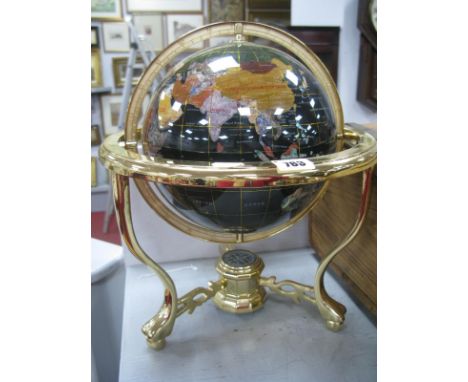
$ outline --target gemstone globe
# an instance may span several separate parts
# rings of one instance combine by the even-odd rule
[[[303,158],[310,158],[335,152],[337,143],[335,116],[322,85],[308,68],[290,54],[272,47],[246,42],[232,42],[216,47],[203,49],[174,64],[152,97],[144,119],[143,131],[144,149],[150,157],[181,161],[191,164],[216,166],[254,163]],[[284,185],[274,177],[264,179],[219,181],[214,184],[183,185],[154,184],[166,201],[176,212],[192,222],[212,230],[242,234],[270,229],[286,222],[309,206],[316,197],[323,183]]]

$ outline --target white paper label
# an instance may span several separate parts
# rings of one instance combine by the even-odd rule
[[[297,158],[299,159],[291,159],[271,161],[276,165],[278,173],[295,172],[301,172],[307,170],[311,170],[315,169],[314,163],[308,159]]]

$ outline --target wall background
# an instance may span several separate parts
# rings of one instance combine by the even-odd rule
[[[376,123],[376,114],[356,100],[359,53],[359,31],[357,27],[357,20],[358,0],[291,0],[291,25],[300,26],[340,26],[340,45],[338,77],[338,89],[343,106],[345,122]],[[218,245],[189,237],[168,225],[151,210],[147,206],[145,202],[138,194],[136,188],[132,186],[132,205],[134,213],[134,222],[140,244],[154,259],[161,262],[206,257],[217,257],[219,253]],[[292,228],[272,238],[241,246],[256,251],[279,250],[308,247],[309,243],[306,217]],[[104,87],[113,87],[113,81],[111,69],[112,57],[126,55],[121,53],[102,53]],[[105,199],[104,194],[98,199],[94,196],[94,210],[105,210]],[[125,255],[127,264],[139,263],[127,250]],[[91,23],[96,26],[101,23]],[[124,10],[125,14],[125,2],[123,2]]]

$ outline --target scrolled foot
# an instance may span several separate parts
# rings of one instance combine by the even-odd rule
[[[330,298],[324,289],[321,289],[320,294],[320,298],[317,303],[320,313],[324,321],[327,328],[328,329],[334,332],[336,332],[342,329],[345,321],[346,307],[342,304]]]
[[[171,334],[174,323],[175,315],[171,315],[171,305],[167,304],[164,304],[156,315],[142,326],[142,332],[146,338],[147,343],[150,347],[154,349],[159,350],[163,348],[165,344],[165,338]]]
[[[148,346],[156,350],[161,350],[165,347],[166,343],[166,341],[163,337],[163,339],[157,340],[151,339],[147,339],[147,342]]]
[[[344,320],[338,321],[326,320],[325,322],[326,328],[334,332],[337,332],[341,330],[344,325]]]

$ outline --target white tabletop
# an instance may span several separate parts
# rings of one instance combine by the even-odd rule
[[[284,298],[271,295],[262,310],[249,315],[235,315],[223,312],[216,308],[212,302],[208,302],[196,309],[192,315],[185,314],[177,318],[173,332],[167,339],[166,347],[161,351],[156,351],[148,347],[140,330],[143,323],[154,315],[161,304],[163,293],[162,285],[152,271],[141,265],[128,267],[123,321],[120,375],[120,382],[172,381],[236,381],[245,380],[277,382],[294,381],[323,382],[352,381],[363,382],[376,380],[376,328],[356,306],[337,283],[330,276],[325,279],[328,293],[347,307],[346,323],[342,331],[335,333],[326,329],[316,307],[305,303],[297,304]],[[311,285],[317,262],[309,248],[262,255],[266,266],[263,276],[276,275],[279,280],[288,278]],[[180,296],[197,286],[206,286],[208,280],[217,280],[217,274],[214,268],[215,259],[207,259],[164,264],[165,268],[174,280]]]
[[[92,284],[101,280],[110,274],[123,263],[123,247],[103,241],[91,238],[91,282]]]

